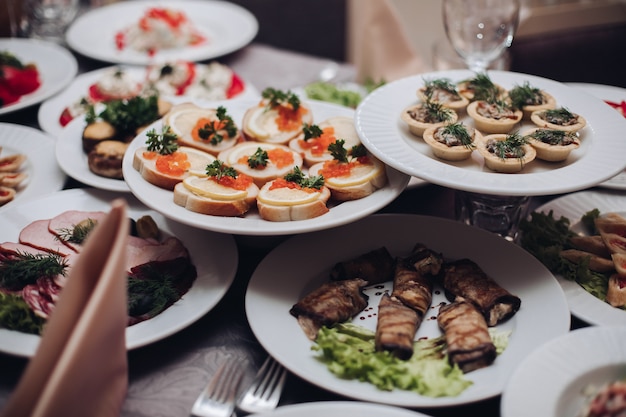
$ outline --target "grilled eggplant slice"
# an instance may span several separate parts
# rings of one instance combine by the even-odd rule
[[[358,256],[355,258],[335,264],[331,270],[330,277],[334,281],[357,278],[364,279],[371,285],[393,280],[394,263],[394,259],[385,246],[379,248]]]
[[[403,360],[409,359],[413,354],[413,348],[414,338],[421,319],[416,311],[408,307],[395,297],[384,294],[381,299],[378,306],[378,316],[375,340],[376,349],[380,351],[384,350],[390,352],[395,356]]]

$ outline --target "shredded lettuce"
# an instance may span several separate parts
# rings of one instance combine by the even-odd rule
[[[408,360],[402,360],[385,351],[377,352],[375,348],[375,332],[351,323],[345,323],[329,327],[321,327],[312,350],[321,352],[319,359],[324,362],[330,371],[340,378],[357,380],[371,383],[381,390],[389,391],[396,389],[412,391],[428,397],[456,397],[472,384],[457,365],[451,365],[445,352],[445,341],[443,336],[415,341],[413,356]],[[494,344],[497,339],[497,349],[500,353],[506,348],[509,333],[495,331]]]

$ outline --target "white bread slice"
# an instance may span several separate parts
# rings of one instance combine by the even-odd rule
[[[200,140],[193,137],[192,133],[198,121],[202,119],[208,119],[212,121],[219,120],[217,116],[217,109],[200,107],[193,103],[182,103],[176,105],[164,116],[163,121],[164,125],[169,125],[172,130],[178,137],[178,141],[179,145],[193,147],[215,155],[233,146],[242,139],[241,131],[238,127],[236,134],[232,137],[228,137],[224,131],[223,140],[216,144],[212,144],[209,140]]]
[[[333,142],[342,138],[345,142],[344,147],[350,148],[361,143],[355,128],[353,118],[345,116],[336,116],[328,119],[318,124],[318,127],[323,130],[327,128],[333,128],[329,138],[334,137]],[[289,141],[289,147],[298,152],[303,156],[305,165],[310,166],[317,163],[333,159],[331,154],[326,148],[321,153],[316,148],[317,141],[315,137],[306,141],[305,142],[303,133],[296,138]]]
[[[260,216],[265,220],[278,222],[303,220],[318,217],[328,212],[327,202],[331,195],[330,190],[324,186],[315,191],[306,191],[301,189],[284,187],[271,189],[276,179],[267,183],[261,188],[257,197],[257,206]]]
[[[174,203],[191,211],[203,214],[219,216],[227,216],[231,217],[245,215],[255,204],[259,189],[252,181],[246,190],[236,190],[222,185],[214,181],[211,177],[203,176],[190,176],[183,181],[177,184],[174,188],[174,195],[173,199]]]
[[[145,180],[154,185],[164,189],[173,190],[175,185],[191,174],[189,172],[199,172],[203,173],[208,165],[215,161],[216,158],[212,155],[194,148],[182,146],[178,148],[177,152],[185,154],[191,166],[181,175],[174,175],[162,172],[157,169],[156,164],[157,158],[147,158],[147,156],[154,155],[154,152],[148,152],[146,147],[141,147],[136,150],[133,159],[133,168],[139,172]]]
[[[313,123],[313,116],[311,108],[305,102],[300,102],[299,118],[291,123],[292,128],[286,130],[279,127],[276,120],[281,117],[278,109],[267,107],[268,101],[264,99],[256,106],[249,108],[244,114],[242,125],[242,131],[247,140],[256,141],[279,144],[286,144],[292,139],[302,133],[302,125]]]
[[[337,163],[333,160],[319,163],[314,165],[309,168],[309,175],[314,176],[323,175],[326,186],[330,189],[332,198],[339,201],[356,200],[368,196],[378,189],[382,188],[387,182],[386,169],[383,163],[368,153],[368,157],[369,163],[365,164],[357,163],[350,171],[350,175],[337,177],[324,175],[323,174],[325,165]]]
[[[301,168],[303,164],[303,160],[302,156],[285,145],[251,141],[246,141],[218,154],[218,159],[224,162],[225,164],[234,168],[239,172],[243,173],[253,178],[258,187],[262,187],[267,182],[277,178],[282,177],[293,170],[296,166]],[[254,155],[259,148],[269,153],[273,150],[289,153],[293,158],[293,162],[284,166],[278,166],[272,159],[270,154],[268,164],[264,167],[251,168],[246,161],[250,156]]]

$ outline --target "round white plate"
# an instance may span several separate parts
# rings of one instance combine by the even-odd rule
[[[298,221],[272,222],[261,219],[255,208],[242,217],[226,217],[207,215],[193,212],[173,203],[173,192],[149,184],[132,165],[133,156],[136,149],[146,145],[146,132],[153,128],[160,133],[163,122],[157,121],[132,141],[123,159],[123,172],[125,180],[133,194],[145,204],[168,217],[189,225],[219,232],[246,235],[285,235],[320,230],[348,223],[368,215],[384,207],[396,198],[406,187],[409,177],[387,166],[388,184],[367,197],[357,200],[344,202],[333,206],[329,202],[330,211],[323,215],[312,219]],[[308,101],[313,113],[315,123],[320,123],[330,117],[339,116],[353,117],[354,111],[346,107],[318,101]],[[223,105],[236,123],[240,126],[245,112],[248,108],[258,105],[258,100],[250,101],[238,100],[234,102],[214,102],[215,106]]]
[[[607,85],[582,83],[566,83],[568,85],[588,93],[604,101],[610,101],[616,103],[621,103],[626,101],[626,89]],[[622,172],[606,181],[599,184],[599,186],[612,189],[626,190],[626,171],[622,171]]]
[[[27,178],[19,186],[14,200],[0,207],[0,210],[4,210],[25,200],[62,189],[66,180],[66,176],[59,166],[54,156],[55,143],[52,137],[36,129],[20,125],[5,123],[0,123],[0,157],[8,156],[16,154],[24,154],[28,157],[20,171],[27,174]]]
[[[626,326],[593,326],[570,332],[546,343],[522,361],[512,376],[502,396],[501,405],[502,417],[549,416],[578,416],[587,404],[584,390],[591,386],[599,387],[607,383],[623,379],[626,375]]]
[[[89,87],[95,83],[106,73],[116,67],[112,66],[81,74],[74,79],[74,80],[65,90],[43,102],[40,107],[38,113],[38,121],[41,129],[51,134],[57,138],[62,135],[63,127],[60,123],[60,117],[63,111],[66,107],[75,103],[79,100],[87,95]],[[123,66],[119,66],[122,69],[138,82],[142,82],[145,78],[145,70],[143,67]],[[244,90],[232,99],[248,99],[258,97],[259,93],[248,81],[244,80]]]
[[[124,197],[128,204],[128,216],[135,219],[144,215],[151,215],[161,230],[180,239],[189,251],[193,262],[197,269],[198,275],[191,289],[178,301],[156,317],[129,327],[126,331],[126,344],[128,349],[134,349],[160,340],[181,330],[194,322],[211,310],[222,298],[234,280],[238,263],[238,254],[236,245],[232,236],[204,231],[167,220],[157,213],[148,209],[127,193]],[[67,210],[106,211],[110,209],[110,201],[121,196],[119,194],[95,189],[73,189],[58,192],[14,206],[3,212],[0,218],[0,241],[17,241],[20,230],[32,221],[50,218]],[[40,340],[39,336],[4,329],[0,329],[0,351],[14,355],[30,357],[34,354]]]
[[[65,172],[68,175],[84,184],[105,190],[121,192],[129,192],[130,190],[128,186],[124,180],[109,178],[97,175],[90,170],[88,164],[88,155],[83,151],[82,144],[82,134],[86,124],[84,118],[76,118],[69,123],[66,127],[62,129],[61,134],[56,141],[55,153],[58,164]]]
[[[50,42],[32,39],[5,38],[0,40],[0,51],[8,51],[14,54],[22,63],[35,63],[39,72],[41,84],[38,89],[31,93],[23,96],[15,103],[0,107],[0,115],[24,108],[38,103],[52,96],[63,89],[73,80],[78,70],[78,64],[73,55],[66,49],[54,43]]]
[[[344,417],[348,416],[371,417],[428,417],[427,415],[414,411],[407,410],[402,408],[377,404],[348,401],[323,401],[319,402],[304,403],[282,406],[270,412],[259,414],[254,414],[253,417],[318,417],[322,415],[326,417]]]
[[[518,363],[541,344],[569,331],[570,315],[564,294],[552,274],[532,256],[519,247],[492,233],[443,218],[412,215],[383,215],[370,216],[352,224],[316,233],[292,237],[279,245],[263,259],[251,277],[245,299],[246,312],[251,329],[263,347],[289,370],[300,377],[324,389],[355,399],[408,407],[441,407],[469,403],[499,395]],[[521,308],[513,318],[499,325],[498,329],[512,331],[508,347],[491,366],[466,374],[474,384],[457,397],[430,398],[408,391],[395,390],[390,392],[379,390],[372,384],[335,377],[317,357],[317,353],[311,350],[312,344],[288,310],[303,296],[327,280],[330,269],[337,262],[346,260],[383,246],[394,256],[407,256],[416,243],[421,243],[451,259],[469,258],[474,261],[506,289],[522,299]],[[443,290],[435,291],[430,312],[418,330],[416,338],[441,336],[435,317],[439,303],[444,301]],[[367,311],[354,318],[354,323],[375,330],[376,316]],[[368,292],[370,306],[375,308],[377,303],[376,289]]]
[[[582,215],[596,208],[602,213],[615,212],[626,215],[626,195],[610,190],[597,190],[592,191],[583,191],[571,194],[555,199],[536,209],[535,211],[547,213],[552,209],[554,218],[565,217],[569,219],[571,227],[577,232],[582,232],[579,222]],[[590,294],[575,282],[565,279],[558,274],[556,277],[566,295],[572,314],[588,323],[596,325],[617,325],[626,323],[626,310],[615,308]]]
[[[558,82],[530,75],[500,71],[489,71],[489,75],[494,82],[508,89],[527,82],[550,93],[556,98],[558,106],[562,106],[586,118],[587,126],[581,132],[582,145],[563,163],[551,163],[534,161],[526,166],[522,172],[514,174],[496,173],[485,167],[483,160],[476,150],[469,160],[458,162],[446,162],[436,158],[423,140],[409,133],[407,125],[399,117],[406,107],[418,102],[416,90],[424,84],[424,80],[445,77],[457,82],[475,76],[472,72],[465,70],[450,70],[407,77],[390,83],[375,90],[364,99],[356,111],[356,127],[365,146],[374,154],[394,168],[427,181],[448,187],[473,192],[501,195],[543,195],[575,191],[593,186],[610,178],[623,170],[626,165],[626,141],[621,139],[626,127],[626,120],[599,99]],[[470,118],[465,116],[460,119],[473,126]]]
[[[205,0],[155,1],[136,0],[115,3],[88,11],[76,19],[67,30],[66,37],[67,44],[76,51],[88,57],[107,62],[143,65],[177,59],[192,61],[200,61],[215,58],[236,51],[251,42],[258,32],[258,22],[252,13],[240,6],[230,2]],[[120,51],[116,48],[115,39],[116,33],[137,23],[149,7],[167,7],[184,12],[187,17],[209,41],[203,44],[176,49],[159,50],[153,56],[127,48]]]

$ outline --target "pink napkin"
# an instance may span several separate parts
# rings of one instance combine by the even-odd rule
[[[113,201],[111,210],[90,234],[80,256],[72,268],[56,306],[48,321],[36,354],[30,361],[8,403],[2,413],[2,417],[40,416],[89,417],[119,416],[128,386],[128,372],[125,339],[127,319],[127,298],[125,266],[125,251],[129,228],[125,200],[119,199]]]
[[[357,82],[363,82],[369,78],[377,82],[382,80],[389,82],[407,76],[416,74],[424,71],[424,63],[412,46],[397,11],[390,0],[348,0],[348,6],[349,26],[348,39],[350,47],[348,51],[349,60],[357,69]]]

